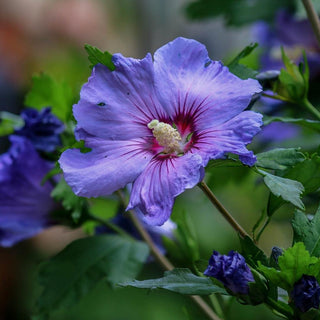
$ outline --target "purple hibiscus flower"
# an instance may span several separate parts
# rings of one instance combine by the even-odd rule
[[[320,52],[318,44],[310,23],[307,19],[301,19],[299,20],[289,13],[282,10],[277,14],[274,25],[272,26],[264,22],[257,23],[254,28],[254,38],[258,41],[264,52],[261,57],[261,66],[262,70],[279,70],[284,67],[281,54],[281,46],[284,48],[285,52],[294,63],[300,63],[303,59],[302,51],[305,50],[307,55],[311,76],[317,76],[320,72]]]
[[[241,161],[248,165],[254,165],[255,158],[252,151],[247,150],[246,146],[260,129],[262,115],[251,111],[243,111],[248,105],[253,95],[261,90],[259,83],[254,79],[242,80],[232,74],[220,62],[209,60],[206,48],[197,41],[182,38],[178,38],[155,51],[153,62],[150,53],[143,59],[126,58],[119,54],[112,55],[116,70],[112,72],[106,67],[98,64],[94,69],[88,83],[83,86],[80,95],[80,101],[72,108],[77,121],[76,138],[85,140],[85,146],[91,148],[92,152],[82,153],[76,149],[70,149],[64,152],[59,161],[67,182],[78,196],[95,197],[110,194],[133,181],[130,201],[127,209],[137,208],[142,211],[146,222],[153,225],[161,225],[169,218],[175,198],[186,189],[193,187],[203,179],[204,168],[210,159],[222,158],[228,152],[239,155]]]
[[[30,141],[22,137],[15,136],[11,136],[10,140],[12,144],[10,149],[5,153],[0,156],[0,245],[4,247],[9,247],[20,241],[31,237],[37,234],[50,225],[48,214],[54,207],[53,200],[49,197],[53,187],[49,182],[41,184],[43,178],[54,165],[47,162],[40,157]]]
[[[315,277],[308,275],[303,275],[300,280],[295,283],[292,291],[290,295],[296,307],[302,312],[306,312],[312,308],[319,309],[320,297],[320,287]]]
[[[248,294],[249,290],[249,286],[248,283],[254,281],[254,278],[248,266],[245,261],[244,257],[238,253],[232,250],[226,255],[220,255],[217,251],[213,251],[213,253],[209,260],[209,264],[207,268],[204,273],[207,276],[213,277],[222,282],[224,286],[236,294]]]
[[[64,130],[64,126],[62,122],[50,112],[52,108],[48,107],[41,110],[40,112],[35,109],[29,108],[24,109],[21,113],[21,117],[24,119],[25,123],[23,127],[15,131],[15,135],[23,136],[30,140],[34,146],[37,150],[42,151],[51,152],[55,150],[57,146],[61,145],[61,141],[59,135]]]

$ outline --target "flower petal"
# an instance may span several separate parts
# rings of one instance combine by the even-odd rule
[[[11,136],[10,139],[12,143],[11,147],[7,153],[0,156],[0,246],[10,246],[21,240],[28,238],[38,233],[50,225],[49,212],[54,209],[55,204],[50,196],[53,186],[48,182],[42,185],[42,180],[49,171],[53,167],[53,163],[49,163],[40,158],[30,141],[24,138],[16,136]]]
[[[222,158],[224,154],[229,152],[231,153],[238,154],[241,161],[245,164],[251,166],[255,163],[256,159],[252,151],[247,150],[246,145],[250,143],[254,135],[258,133],[262,124],[262,115],[251,111],[245,111],[240,114],[229,121],[218,126],[212,129],[205,130],[199,133],[199,135],[196,139],[196,142],[191,151],[200,154],[204,160],[203,165],[205,166],[210,159]]]
[[[72,188],[76,195],[87,197],[96,197],[110,194],[123,187],[127,184],[134,181],[138,175],[142,172],[153,155],[143,149],[145,141],[141,139],[126,141],[105,141],[95,138],[89,139],[89,136],[86,141],[90,147],[94,147],[93,151],[86,153],[82,153],[76,149],[70,149],[65,151],[61,156],[59,162],[64,174],[65,180]]]
[[[130,58],[125,58],[121,54],[117,54],[112,57],[116,70],[112,72],[106,67],[99,64],[94,67],[92,74],[88,82],[82,87],[80,95],[80,101],[73,108],[74,115],[78,123],[77,130],[82,129],[90,134],[104,139],[125,140],[150,135],[150,130],[146,127],[150,120],[164,118],[164,111],[158,101],[154,92],[154,75],[152,59],[150,53],[142,60]]]
[[[244,110],[250,102],[253,94],[261,91],[261,87],[258,81],[251,79],[243,80],[230,73],[227,67],[225,67],[219,62],[210,60],[205,46],[194,40],[182,38],[178,38],[157,50],[154,56],[154,63],[157,92],[163,105],[174,121],[176,117],[183,118],[189,117],[195,120],[194,127],[195,130],[203,130],[214,125],[218,125],[229,120]]]
[[[130,200],[127,211],[136,207],[141,210],[144,215],[144,220],[151,225],[162,225],[170,216],[174,202],[174,198],[180,194],[186,189],[193,187],[203,179],[204,171],[202,165],[202,158],[198,155],[188,154],[181,157],[160,159],[155,157],[136,180],[133,184]]]

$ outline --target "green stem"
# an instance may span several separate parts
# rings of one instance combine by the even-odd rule
[[[239,233],[242,238],[246,237],[246,236],[250,237],[247,233],[241,226],[233,217],[222,204],[215,196],[207,185],[203,179],[198,185],[200,188],[212,203],[218,210],[233,228],[233,229]]]
[[[268,218],[260,230],[255,240],[257,242],[258,242],[261,236],[265,229],[268,225],[270,223],[271,219],[269,216]]]
[[[281,314],[285,316],[289,319],[292,319],[293,315],[293,313],[288,310],[277,303],[278,302],[269,297],[267,297],[265,303],[274,310]]]
[[[271,95],[264,93],[262,93],[262,96],[276,100],[280,100],[281,101],[291,103],[295,103],[289,99],[279,95],[275,94],[276,95]]]
[[[94,221],[99,223],[105,226],[109,229],[127,238],[131,238],[132,240],[132,236],[121,228],[110,222],[99,217],[95,216],[91,214],[89,214],[89,218]]]
[[[169,271],[174,269],[174,265],[162,254],[154,243],[148,232],[144,228],[138,219],[137,219],[133,210],[129,210],[129,216],[134,225],[142,238],[148,246],[152,254],[159,263],[165,270]],[[199,308],[206,314],[209,319],[214,320],[222,320],[200,296],[193,295],[189,297],[199,306]],[[118,190],[118,195],[125,206],[126,200],[122,192]]]
[[[304,6],[308,16],[308,18],[311,23],[313,30],[318,42],[318,43],[320,47],[320,24],[319,19],[317,13],[314,8],[312,3],[311,0],[302,0]]]
[[[320,120],[320,113],[306,98],[303,102],[303,105],[316,117]]]

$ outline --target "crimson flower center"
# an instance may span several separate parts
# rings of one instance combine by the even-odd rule
[[[174,128],[169,124],[162,122],[157,121],[159,120],[154,119],[148,124],[148,128],[152,130],[153,134],[159,145],[164,147],[163,151],[162,152],[167,154],[171,154],[174,153],[179,154],[183,153],[184,148],[181,136],[178,130]]]

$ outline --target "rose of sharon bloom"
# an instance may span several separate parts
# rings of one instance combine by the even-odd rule
[[[220,255],[217,251],[213,251],[213,253],[209,260],[209,264],[207,268],[204,273],[207,276],[213,277],[222,282],[224,286],[236,294],[248,294],[249,290],[248,282],[253,282],[254,278],[248,266],[245,261],[244,257],[237,252],[231,251],[226,255]]]
[[[254,165],[255,157],[252,152],[247,150],[246,146],[260,129],[262,115],[251,111],[243,111],[248,105],[253,95],[261,90],[259,83],[254,79],[241,80],[220,63],[209,59],[206,48],[197,41],[182,38],[178,38],[154,52],[154,62],[150,53],[143,59],[126,58],[119,54],[112,55],[115,71],[111,72],[107,67],[99,64],[95,66],[88,82],[82,88],[78,104],[74,105],[73,111],[77,124],[75,135],[78,140],[84,139],[86,147],[92,148],[92,152],[82,153],[76,149],[70,149],[64,152],[59,161],[67,182],[78,196],[95,197],[110,194],[129,183],[133,182],[130,201],[127,209],[137,208],[142,211],[146,222],[153,225],[161,225],[169,218],[175,198],[186,189],[193,187],[204,178],[204,168],[210,159],[222,158],[228,152],[238,154],[242,162],[248,165]]]
[[[31,237],[41,232],[44,228],[49,226],[49,213],[54,207],[53,200],[49,197],[53,188],[49,182],[41,184],[43,178],[54,165],[47,162],[40,157],[30,141],[24,138],[16,136],[11,136],[10,138],[12,145],[8,152],[0,155],[0,245],[4,247],[9,247],[20,241]]]
[[[293,290],[290,295],[296,307],[302,312],[306,312],[312,308],[319,309],[320,297],[320,287],[315,277],[308,275],[303,275],[300,280],[295,283]]]
[[[59,135],[64,130],[64,126],[62,122],[55,116],[51,112],[51,108],[47,107],[39,111],[31,108],[27,108],[22,111],[21,116],[25,123],[23,127],[15,131],[15,135],[23,136],[30,140],[34,146],[37,150],[42,151],[51,152],[55,150],[57,146],[61,145],[61,141]]]

